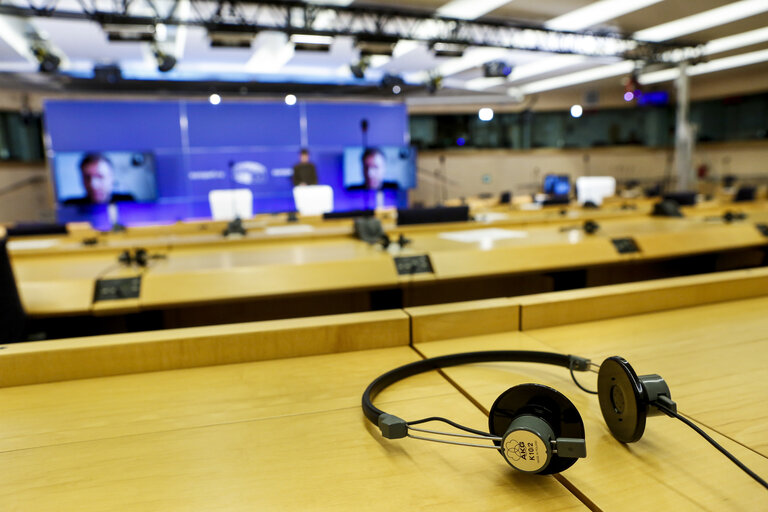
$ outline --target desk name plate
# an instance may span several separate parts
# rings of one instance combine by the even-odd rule
[[[616,249],[618,253],[623,254],[628,254],[641,252],[636,242],[633,238],[613,238],[611,240]]]
[[[101,279],[96,281],[94,297],[94,302],[113,300],[117,300],[133,298],[138,298],[140,293],[141,279],[140,275],[135,277],[112,279]]]
[[[394,259],[398,275],[408,275],[424,273],[432,273],[433,269],[428,255],[424,254],[425,255],[405,256],[396,256]]]

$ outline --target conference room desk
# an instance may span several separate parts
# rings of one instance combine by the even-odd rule
[[[24,308],[33,317],[43,318],[61,315],[118,315],[146,311],[162,311],[158,326],[138,326],[145,329],[360,311],[530,293],[702,271],[762,265],[767,237],[750,222],[726,223],[684,218],[635,217],[601,220],[596,234],[585,234],[580,220],[529,226],[503,227],[493,224],[458,224],[413,226],[410,231],[400,231],[411,240],[404,248],[395,243],[385,250],[379,245],[369,245],[350,236],[306,238],[285,236],[256,240],[242,239],[209,244],[201,234],[199,242],[147,250],[151,258],[146,268],[120,266],[117,248],[67,253],[23,252],[12,251],[12,260]],[[94,289],[98,280],[140,277],[140,295],[132,299],[94,301]],[[705,254],[734,253],[726,264],[708,262],[697,268],[651,268],[656,262]],[[431,271],[399,274],[394,260],[408,256],[428,258]],[[615,239],[632,238],[639,251],[624,253],[618,250]]]
[[[613,440],[602,420],[597,399],[578,390],[564,368],[510,363],[477,364],[418,375],[385,390],[374,402],[385,410],[410,420],[439,414],[481,430],[487,427],[486,410],[499,393],[519,383],[534,382],[555,387],[575,403],[586,424],[587,457],[557,476],[533,476],[513,471],[496,452],[413,440],[386,441],[363,417],[359,399],[368,382],[389,369],[427,356],[485,349],[525,349],[576,353],[597,362],[614,353],[626,357],[640,374],[658,373],[665,378],[680,409],[760,475],[768,476],[768,448],[763,435],[768,425],[766,373],[768,319],[767,272],[763,269],[608,287],[595,290],[388,311],[8,345],[0,349],[0,466],[12,468],[0,482],[0,500],[5,510],[324,510],[671,510],[762,510],[767,492],[686,427],[669,417],[650,417],[642,440],[627,446]],[[519,330],[528,312],[570,310],[570,324]],[[594,309],[596,301],[614,302],[624,295],[620,312]],[[577,374],[585,385],[595,387],[592,374]]]

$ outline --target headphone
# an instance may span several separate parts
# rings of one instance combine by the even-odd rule
[[[150,259],[164,259],[167,257],[163,254],[149,254],[147,250],[143,248],[138,248],[133,251],[127,250],[122,251],[118,256],[118,262],[125,266],[130,266],[135,265],[139,267],[147,267]]]
[[[617,356],[607,358],[598,368],[598,392],[587,390],[576,381],[573,371],[594,371],[592,361],[578,356],[547,352],[513,350],[468,352],[425,359],[396,368],[376,378],[367,388],[362,397],[362,410],[367,419],[379,428],[384,439],[408,438],[498,450],[507,463],[516,469],[527,473],[542,474],[558,473],[570,467],[580,458],[587,456],[583,421],[574,404],[556,389],[540,384],[521,384],[504,391],[495,401],[490,410],[488,432],[472,429],[440,416],[408,421],[383,411],[373,405],[372,400],[385,388],[408,377],[432,370],[467,364],[491,362],[518,362],[548,364],[567,368],[578,387],[590,393],[597,394],[604,419],[614,438],[623,443],[636,442],[643,436],[647,417],[664,414],[676,417],[677,409],[665,380],[658,375],[638,376],[626,360]],[[452,433],[424,429],[414,426],[438,420],[466,433]],[[476,440],[491,441],[493,446],[422,436],[422,433]]]
[[[564,227],[559,230],[563,232],[581,229],[587,234],[591,235],[596,233],[600,229],[600,225],[596,221],[592,220],[586,220],[583,224],[581,228],[577,227]]]

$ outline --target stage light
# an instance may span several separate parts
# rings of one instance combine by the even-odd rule
[[[50,52],[45,46],[39,45],[35,45],[32,49],[33,54],[39,63],[39,71],[45,73],[54,73],[58,71],[61,60],[58,56]]]
[[[297,101],[297,100],[296,96],[292,94],[289,94],[285,96],[285,103],[290,106],[295,105]]]
[[[405,83],[403,79],[399,76],[390,74],[386,74],[382,79],[381,83],[381,87],[386,89],[390,89],[394,95],[400,94]]]
[[[214,93],[209,96],[209,102],[213,105],[217,105],[221,103],[221,96],[218,94]]]
[[[466,143],[466,141],[464,137],[458,137],[456,141],[456,144],[459,146],[464,146]]]
[[[573,118],[577,118],[581,117],[583,113],[583,109],[581,105],[575,104],[570,109],[570,113]]]
[[[480,120],[485,122],[490,121],[492,120],[494,116],[494,112],[491,108],[485,107],[478,110],[478,116]]]
[[[159,72],[165,73],[171,71],[175,66],[177,61],[175,57],[160,50],[159,48],[155,47],[153,51],[157,62],[157,67]]]
[[[633,100],[634,98],[634,93],[630,91],[628,91],[624,93],[624,100],[628,102]]]

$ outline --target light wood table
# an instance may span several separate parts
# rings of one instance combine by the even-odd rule
[[[362,416],[359,399],[364,388],[378,374],[421,357],[486,349],[523,349],[575,353],[599,361],[614,353],[626,357],[640,374],[658,373],[666,378],[680,411],[701,422],[709,433],[761,475],[768,475],[768,447],[763,436],[768,427],[766,374],[768,293],[758,289],[768,276],[763,270],[664,280],[639,286],[623,285],[587,291],[550,293],[528,302],[518,298],[380,312],[9,345],[0,349],[0,467],[13,468],[0,483],[0,502],[9,510],[303,510],[616,510],[761,510],[767,493],[683,424],[666,417],[650,417],[642,440],[627,446],[614,441],[604,424],[596,398],[577,390],[565,369],[541,365],[494,363],[457,367],[415,376],[384,391],[375,402],[385,410],[410,420],[438,414],[481,429],[488,423],[485,413],[499,393],[521,382],[538,382],[557,388],[575,403],[586,423],[588,456],[558,476],[532,476],[513,471],[496,452],[409,440],[387,441]],[[570,324],[522,331],[528,308],[557,308],[562,300],[571,305]],[[589,320],[593,304],[602,293],[608,300],[633,297],[641,314],[633,313],[631,305],[605,313],[613,317],[579,322],[578,310]],[[586,386],[595,386],[592,374],[578,374]],[[672,300],[684,290],[691,291],[686,300]],[[649,313],[649,299],[654,298],[658,309]],[[712,290],[723,286],[722,303]]]
[[[164,239],[165,245],[147,245],[148,253],[166,256],[150,262],[149,269],[123,269],[116,264],[120,251],[156,239],[117,235],[107,246],[49,253],[42,249],[12,251],[12,259],[24,307],[31,316],[110,314],[208,304],[316,296],[347,293],[350,303],[362,304],[366,301],[350,295],[384,289],[398,290],[422,287],[417,303],[428,303],[461,289],[453,284],[458,280],[477,280],[476,296],[493,285],[492,280],[500,276],[547,277],[520,284],[519,293],[552,289],[550,272],[606,267],[740,249],[761,249],[768,240],[752,223],[725,224],[694,219],[663,219],[627,215],[617,218],[599,219],[600,230],[589,236],[580,229],[584,218],[559,217],[546,223],[520,225],[513,222],[467,223],[404,227],[391,230],[393,238],[402,233],[412,240],[403,250],[394,245],[387,251],[337,232],[348,228],[349,220],[333,221],[338,228],[322,227],[304,235],[297,233],[272,236],[252,234],[238,240],[222,240],[218,234],[186,232]],[[142,276],[140,298],[121,304],[93,303],[93,292],[97,278]],[[395,256],[428,255],[434,272],[414,276],[396,274]],[[611,239],[632,237],[641,251],[637,253],[619,254]],[[475,241],[457,241],[455,236],[478,230],[480,235]],[[305,314],[311,314],[309,302]],[[752,259],[763,257],[756,253]]]
[[[534,478],[510,473],[493,452],[445,450],[443,446],[430,443],[392,444],[382,440],[360,415],[360,394],[372,376],[419,358],[415,351],[405,345],[393,348],[92,379],[0,389],[3,411],[0,423],[0,466],[14,469],[0,483],[0,500],[5,510],[157,511],[220,510],[390,510],[421,509],[444,510],[587,510],[581,502],[554,478]],[[383,392],[377,402],[401,415],[447,414],[467,422],[482,421],[482,414],[436,373],[414,378],[408,385]]]

